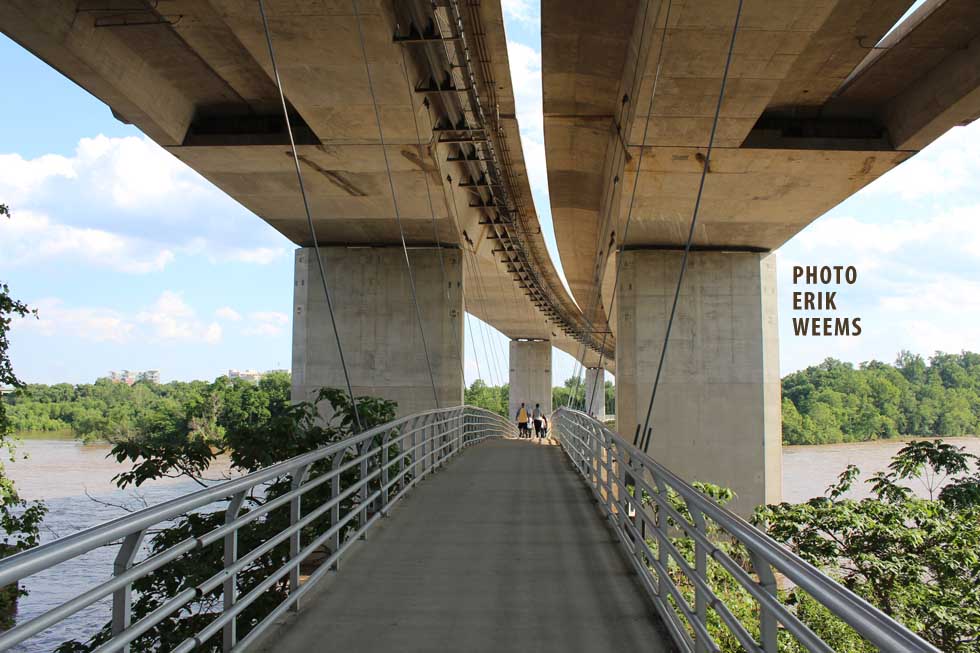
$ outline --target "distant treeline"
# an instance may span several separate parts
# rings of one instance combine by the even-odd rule
[[[131,386],[102,378],[91,384],[74,385],[65,383],[52,385],[30,384],[14,393],[4,397],[12,429],[16,431],[54,431],[71,430],[81,438],[116,440],[125,439],[145,430],[161,415],[200,414],[203,403],[220,420],[231,422],[266,412],[275,401],[289,401],[290,377],[287,373],[270,373],[257,383],[220,376],[215,382],[198,381],[161,383],[138,382]]]
[[[980,434],[980,353],[947,354],[939,352],[928,359],[902,351],[893,365],[874,360],[855,366],[833,359],[786,376],[782,382],[783,443],[790,444],[819,444],[862,441],[903,436],[955,436]],[[201,402],[215,402],[219,411],[235,410],[247,413],[289,396],[289,374],[273,372],[258,383],[222,377],[213,382],[198,381],[161,384],[139,382],[131,386],[102,379],[92,384],[27,385],[24,389],[4,397],[14,431],[71,431],[83,438],[121,439],[131,435],[147,417],[158,411],[194,410]],[[479,379],[464,391],[467,404],[482,406],[507,416],[509,386],[489,386]],[[553,389],[554,408],[569,404],[583,410],[584,389],[582,381],[569,380]],[[615,387],[607,381],[605,391],[606,413],[615,413]]]
[[[788,375],[782,381],[782,416],[783,442],[787,444],[817,444],[861,441],[902,436],[951,436],[974,435],[980,432],[980,354],[965,352],[958,354],[937,353],[926,361],[922,356],[902,351],[893,365],[878,361],[863,362],[856,370],[852,364],[829,358],[822,363]]]

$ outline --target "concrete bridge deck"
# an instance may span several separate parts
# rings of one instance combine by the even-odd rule
[[[278,653],[329,649],[365,652],[416,651],[562,651],[641,651],[645,653],[672,650],[668,637],[597,512],[590,495],[558,447],[515,440],[496,440],[477,445],[413,491],[353,557],[343,562],[340,570],[267,645]]]

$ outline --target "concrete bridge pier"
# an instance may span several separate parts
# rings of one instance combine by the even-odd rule
[[[398,402],[397,415],[401,416],[435,408],[435,402],[402,247],[330,247],[320,248],[335,313],[339,334],[355,395],[378,396]],[[463,354],[463,277],[459,250],[414,248],[409,251],[421,311],[424,334],[441,407],[460,405],[463,400],[462,358]],[[307,400],[320,386],[347,389],[313,248],[305,247],[295,251],[292,380],[292,399]]]
[[[603,421],[606,417],[605,406],[605,370],[602,368],[586,368],[585,377],[585,410],[590,413],[599,421]]]
[[[509,417],[512,418],[516,415],[521,403],[525,403],[529,412],[533,411],[535,404],[540,404],[542,412],[549,416],[552,411],[552,345],[550,341],[540,340],[525,340],[518,339],[510,341],[509,356]]]
[[[781,438],[775,255],[768,253],[697,251],[690,253],[652,418],[652,432],[648,452],[687,481],[705,481],[732,488],[738,495],[731,508],[747,516],[758,505],[781,500]],[[617,421],[620,432],[630,438],[645,418],[682,259],[681,251],[633,250],[624,252],[617,301]]]

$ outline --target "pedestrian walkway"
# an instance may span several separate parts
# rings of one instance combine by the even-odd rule
[[[374,531],[356,554],[343,562],[340,570],[267,645],[266,650],[281,653],[329,650],[364,652],[480,652],[527,651],[564,653],[605,651],[654,653],[672,650],[658,620],[596,510],[591,497],[559,447],[519,440],[492,440],[473,447],[422,484]]]

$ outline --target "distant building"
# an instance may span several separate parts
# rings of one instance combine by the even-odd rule
[[[281,373],[290,374],[289,370],[275,369],[277,370],[269,370],[265,372],[260,372],[248,369],[242,370],[230,369],[227,374],[227,377],[232,379],[237,378],[256,383],[266,376],[273,373]]]
[[[114,370],[109,372],[108,380],[118,383],[125,383],[128,385],[132,385],[138,381],[156,383],[160,383],[160,375],[159,370],[134,371],[128,370],[116,371]]]
[[[261,380],[264,375],[256,370],[243,370],[229,369],[227,376],[233,379],[237,378],[253,382],[257,382]]]

